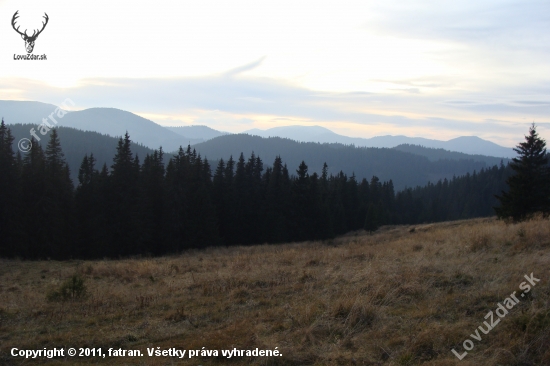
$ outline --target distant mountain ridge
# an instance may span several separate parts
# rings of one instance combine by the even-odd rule
[[[265,130],[255,129],[248,130],[243,133],[264,137],[277,137],[288,138],[302,142],[339,143],[347,145],[353,144],[358,147],[379,147],[392,148],[402,144],[417,145],[430,148],[442,149],[459,152],[467,154],[474,154],[498,157],[510,158],[515,156],[513,149],[504,147],[489,141],[473,136],[464,136],[446,141],[435,140],[417,137],[397,136],[386,135],[369,138],[358,138],[345,136],[337,134],[326,128],[319,126],[283,126]]]
[[[115,137],[123,136],[127,131],[131,134],[132,140],[153,149],[161,147],[166,151],[174,151],[183,146],[204,141],[200,139],[187,138],[147,119],[130,112],[114,108],[90,108],[85,110],[69,112],[61,118],[56,119],[59,127],[68,127],[86,131],[91,131]],[[57,107],[53,105],[38,102],[16,101],[0,101],[0,114],[4,117],[6,124],[41,124],[43,118],[47,118]]]
[[[221,136],[231,134],[229,133],[216,130],[204,125],[193,125],[189,126],[165,127],[165,128],[178,134],[192,139],[197,140],[197,142],[203,142],[213,138]]]
[[[177,150],[179,146],[189,144],[192,139],[188,139],[157,124],[149,120],[129,112],[112,108],[91,108],[80,111],[72,112],[66,115],[63,119],[59,120],[59,125],[86,131],[93,131],[115,137],[122,136],[128,131],[132,136],[133,140],[151,148],[159,148],[161,145],[165,151],[172,151]],[[199,141],[192,141],[194,143]]]
[[[133,141],[140,143],[152,149],[162,146],[164,150],[168,152],[175,151],[181,146],[193,145],[229,134],[204,126],[165,127],[133,113],[113,108],[91,108],[85,110],[69,112],[62,119],[58,119],[59,125],[87,131],[93,131],[114,137],[123,136],[126,131],[130,133]],[[264,137],[276,137],[287,138],[301,142],[337,143],[359,147],[379,147],[392,148],[405,144],[422,146],[428,148],[441,149],[469,154],[508,158],[516,156],[513,149],[500,146],[496,144],[474,136],[465,136],[446,141],[433,140],[424,138],[400,136],[379,136],[367,139],[339,135],[326,128],[319,126],[283,126],[266,130],[254,129],[245,131],[244,133]],[[8,124],[25,123],[40,124],[43,118],[47,118],[57,107],[51,104],[31,101],[5,101],[0,101],[0,114]]]
[[[0,117],[4,119],[7,124],[25,124],[29,123],[33,124],[37,124],[41,123],[43,118],[47,118],[51,113],[55,111],[58,107],[52,104],[32,101],[22,101],[0,100]]]
[[[348,145],[306,142],[299,142],[289,139],[277,137],[266,138],[244,134],[233,134],[218,137],[192,146],[203,158],[208,158],[214,171],[218,159],[222,158],[226,161],[231,155],[236,162],[242,152],[246,161],[252,153],[261,158],[266,166],[271,166],[276,156],[280,156],[291,174],[295,174],[297,168],[303,160],[308,165],[310,175],[314,172],[321,174],[323,163],[327,163],[329,173],[336,175],[341,171],[349,176],[354,175],[359,180],[364,178],[369,179],[375,175],[383,181],[392,180],[397,191],[407,187],[424,186],[428,181],[435,182],[445,178],[450,179],[454,176],[459,176],[493,166],[483,161],[477,161],[473,159],[441,159],[433,162],[421,153],[404,152],[397,149],[356,147]]]
[[[403,144],[392,148],[393,149],[426,157],[431,161],[448,160],[471,160],[484,162],[489,166],[500,165],[501,163],[506,164],[510,161],[510,159],[487,156],[478,154],[474,155],[441,149],[429,148],[418,145]]]

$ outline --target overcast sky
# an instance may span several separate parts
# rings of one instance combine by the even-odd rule
[[[550,0],[378,1],[177,1],[20,1],[0,0],[0,99],[41,101],[58,105],[66,98],[73,99],[78,109],[94,107],[114,107],[130,111],[165,125],[204,124],[217,129],[231,132],[288,125],[320,125],[347,136],[406,135],[445,140],[463,135],[475,135],[506,146],[517,145],[533,121],[544,138],[550,139]],[[16,61],[13,54],[26,54],[24,42],[11,26],[12,15],[19,9],[19,30],[40,28],[46,11],[50,21],[36,41],[34,55],[47,54],[47,61]]]

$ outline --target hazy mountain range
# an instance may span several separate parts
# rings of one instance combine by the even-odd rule
[[[339,143],[347,145],[354,145],[358,147],[379,147],[392,148],[402,144],[418,145],[430,148],[442,149],[459,152],[467,154],[477,154],[489,156],[510,158],[515,156],[513,149],[500,146],[492,142],[473,136],[464,136],[446,141],[435,140],[417,137],[395,136],[386,135],[369,138],[357,138],[345,136],[337,134],[326,128],[319,126],[283,126],[265,130],[255,129],[248,130],[243,133],[265,137],[278,137],[289,138],[298,141],[309,142],[332,143]]]
[[[197,125],[192,126],[168,127],[164,127],[182,136],[196,140],[201,142],[205,141],[221,136],[230,134],[231,133],[218,131],[207,126]]]
[[[293,174],[302,160],[308,164],[310,173],[320,173],[324,162],[329,165],[329,173],[337,174],[341,171],[349,176],[355,174],[357,179],[370,179],[374,174],[383,180],[393,179],[396,189],[419,185],[476,171],[500,163],[502,158],[486,156],[492,153],[498,156],[510,156],[508,149],[475,137],[462,137],[447,142],[401,136],[385,136],[365,139],[342,136],[322,127],[288,126],[265,131],[249,130],[247,134],[232,134],[215,130],[206,126],[163,127],[147,119],[126,111],[112,108],[92,108],[80,111],[69,112],[61,118],[57,118],[61,143],[71,170],[73,181],[77,181],[77,173],[84,154],[94,153],[99,169],[104,163],[110,168],[116,149],[116,138],[128,131],[134,144],[132,150],[143,160],[145,155],[162,146],[165,152],[166,161],[181,146],[191,145],[204,158],[208,158],[214,171],[219,159],[227,160],[231,155],[236,161],[242,152],[246,160],[253,153],[261,157],[266,167],[271,165],[276,156],[280,156],[288,166],[289,172]],[[57,109],[54,105],[35,102],[0,101],[0,114],[12,128],[16,141],[24,137],[30,138],[29,130],[34,127],[37,131],[40,123]],[[263,137],[254,135],[282,135],[282,137]],[[39,142],[44,146],[49,138],[45,137]],[[298,142],[308,140],[314,142]],[[477,155],[470,154],[479,151]]]
[[[294,175],[302,159],[308,165],[310,174],[315,172],[320,174],[324,162],[328,164],[330,174],[337,175],[340,171],[349,176],[355,175],[357,180],[369,179],[374,175],[385,181],[392,179],[397,190],[418,185],[425,185],[428,181],[436,182],[440,179],[463,175],[500,163],[500,158],[478,157],[454,152],[413,146],[414,152],[402,151],[398,148],[410,149],[412,145],[402,145],[393,149],[381,148],[360,148],[349,145],[305,142],[299,142],[278,137],[266,138],[244,134],[228,134],[192,146],[201,157],[209,160],[213,173],[216,169],[219,159],[227,160],[232,156],[235,161],[239,159],[240,153],[247,160],[252,153],[262,158],[265,168],[272,165],[276,156],[280,156],[288,167],[289,173]],[[96,160],[96,168],[100,169],[105,164],[110,169],[116,152],[117,139],[107,135],[62,126],[57,130],[66,161],[69,165],[73,182],[78,183],[78,171],[84,155],[93,153]],[[37,126],[29,124],[9,125],[16,140],[29,136],[29,129]],[[138,155],[142,163],[147,154],[152,154],[154,150],[136,143],[132,143],[132,152]],[[46,135],[39,143],[45,147],[49,140]],[[165,153],[165,163],[173,153]],[[14,143],[14,151],[18,147]]]
[[[122,136],[126,131],[130,133],[132,140],[153,149],[162,146],[164,150],[168,152],[177,150],[181,146],[194,145],[229,134],[204,126],[165,127],[130,112],[112,108],[91,108],[79,111],[69,112],[62,119],[56,118],[60,126],[70,127],[86,131],[93,131],[115,137]],[[303,142],[334,143],[364,147],[392,148],[404,144],[415,145],[469,154],[509,158],[515,156],[513,150],[482,139],[474,136],[465,136],[446,141],[433,140],[423,138],[400,136],[380,136],[367,139],[344,136],[335,133],[323,127],[317,126],[286,126],[265,130],[253,129],[243,133],[265,137],[281,137]],[[47,118],[57,107],[51,104],[26,101],[0,101],[0,113],[8,124],[23,123],[40,124],[43,118]]]

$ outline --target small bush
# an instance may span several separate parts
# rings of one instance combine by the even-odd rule
[[[420,244],[415,244],[417,245],[414,245],[412,249],[414,252],[418,252],[422,250],[423,248],[424,247]]]
[[[52,301],[61,301],[74,300],[83,298],[87,295],[87,291],[86,286],[82,277],[78,275],[73,275],[72,277],[63,282],[58,290],[53,290],[47,294],[47,300]]]
[[[487,234],[479,234],[481,235],[476,235],[472,237],[471,242],[470,248],[469,248],[471,252],[477,252],[488,248],[489,246],[490,240],[490,236]]]

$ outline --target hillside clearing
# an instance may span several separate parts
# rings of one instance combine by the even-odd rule
[[[0,261],[0,364],[60,364],[217,365],[226,363],[268,365],[542,365],[550,363],[550,222],[545,218],[509,225],[491,218],[412,226],[384,227],[372,235],[363,232],[353,233],[330,241],[220,248],[186,252],[179,256],[95,261]],[[144,357],[91,357],[24,360],[10,355],[12,347],[23,349],[85,347],[142,350]],[[280,350],[282,357],[197,357],[180,360],[174,357],[147,357],[147,348],[198,350],[251,349]],[[530,273],[540,280],[494,329],[477,341],[469,337],[486,320],[485,316],[515,291],[520,294],[519,286]],[[65,301],[55,300],[53,294],[75,273],[84,279],[88,294],[83,298]],[[475,347],[461,361],[450,351],[464,352],[463,341],[471,339]]]

